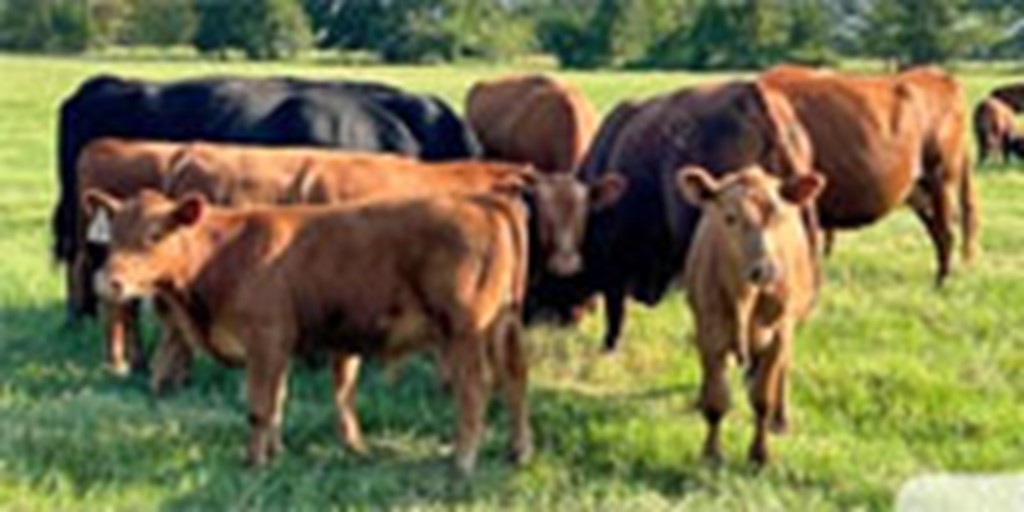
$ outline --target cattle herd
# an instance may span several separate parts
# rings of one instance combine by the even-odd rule
[[[703,455],[719,458],[719,426],[730,404],[727,373],[731,361],[746,371],[756,426],[749,459],[759,464],[770,460],[766,434],[786,428],[786,382],[795,327],[811,310],[822,282],[821,261],[839,231],[867,226],[905,202],[918,215],[935,247],[938,285],[949,275],[958,222],[964,260],[970,258],[976,242],[978,214],[966,135],[969,123],[962,86],[944,71],[925,67],[883,77],[781,65],[753,78],[683,89],[648,99],[621,102],[603,121],[578,88],[545,76],[516,76],[478,83],[467,93],[465,121],[440,99],[369,82],[219,77],[157,84],[102,75],[85,82],[61,107],[59,131],[60,196],[53,217],[54,255],[66,267],[68,320],[99,314],[103,321],[107,363],[118,374],[148,368],[154,393],[185,384],[194,352],[203,351],[224,364],[244,367],[249,413],[248,462],[263,465],[279,450],[289,359],[295,355],[324,354],[330,360],[340,436],[350,450],[365,452],[353,399],[362,357],[390,360],[415,351],[430,350],[456,404],[455,467],[464,474],[473,469],[490,389],[497,386],[510,410],[510,454],[520,464],[532,455],[522,323],[545,320],[571,325],[600,297],[606,313],[604,348],[614,351],[623,329],[628,298],[654,306],[674,283],[682,286],[694,318],[703,377],[698,404],[709,426]],[[977,107],[974,117],[980,155],[1024,153],[1024,140],[1013,131],[1014,110],[1024,106],[1024,87],[999,89]],[[152,357],[145,357],[139,333],[140,300],[149,299],[162,331]]]

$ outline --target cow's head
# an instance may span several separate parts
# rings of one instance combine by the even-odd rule
[[[159,284],[176,280],[186,270],[187,239],[206,211],[207,203],[201,196],[191,195],[174,202],[156,192],[144,191],[132,199],[121,201],[99,190],[88,190],[85,195],[85,202],[91,216],[107,216],[110,220],[109,256],[105,267],[96,275],[94,284],[98,293],[107,300],[122,301],[152,295]]]
[[[533,172],[530,176],[530,184],[528,188],[532,193],[540,253],[543,255],[546,269],[556,275],[567,276],[580,272],[584,266],[581,250],[589,213],[609,206],[620,198],[626,187],[626,178],[616,173],[609,173],[590,183],[584,183],[571,173],[545,174]]]
[[[677,177],[678,186],[686,200],[700,207],[703,213],[702,222],[712,223],[709,229],[719,230],[729,253],[728,259],[738,264],[737,272],[742,280],[754,286],[766,286],[775,282],[782,276],[783,268],[779,249],[793,233],[794,226],[802,226],[801,208],[813,203],[824,186],[825,179],[817,174],[806,174],[783,179],[770,175],[758,166],[750,166],[719,179],[714,177],[702,168],[690,166],[679,170]]]

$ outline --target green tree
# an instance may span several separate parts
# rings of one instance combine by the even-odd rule
[[[123,35],[124,42],[131,44],[139,44],[161,46],[170,46],[188,43],[192,41],[196,31],[197,17],[194,9],[193,0],[133,0],[131,7],[131,14],[127,20]]]
[[[747,69],[763,67],[782,59],[785,55],[787,25],[781,3],[777,0],[705,0],[696,10],[696,16],[692,28],[681,27],[652,46],[648,53],[648,62],[657,66],[682,67],[701,69]]]
[[[832,45],[832,27],[834,23],[825,7],[817,0],[791,0],[788,10],[789,18],[785,46],[787,59],[806,64],[819,65],[833,62],[837,60]]]
[[[222,53],[230,49],[242,50],[249,59],[276,59],[294,56],[312,45],[312,34],[302,6],[297,0],[235,0],[228,2],[220,0],[197,0],[195,7],[198,23],[193,41],[196,47],[204,53]]]
[[[962,54],[971,45],[970,32],[965,29],[965,3],[961,0],[876,0],[866,12],[864,29],[861,35],[864,49],[868,54],[891,60],[902,66],[943,62]]]
[[[90,25],[88,5],[79,0],[6,0],[0,13],[0,46],[17,51],[70,52],[84,51],[90,43]]]
[[[406,21],[407,12],[418,9],[427,4],[422,0],[405,0],[401,2],[391,2],[384,0],[305,0],[304,4],[318,46],[325,48],[359,49],[376,51],[391,44],[393,39],[402,31]]]
[[[131,15],[133,4],[128,0],[88,0],[84,2],[88,5],[89,41],[89,47],[102,48],[115,45],[122,42],[127,23]]]
[[[565,4],[538,22],[537,31],[542,48],[555,54],[564,66],[583,68],[611,67],[644,63],[643,59],[650,46],[677,28],[690,2],[686,0],[598,0],[594,3],[579,5]]]

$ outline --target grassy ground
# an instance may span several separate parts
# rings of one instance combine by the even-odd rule
[[[87,76],[106,71],[161,79],[207,73],[272,74],[372,78],[438,94],[457,104],[472,81],[510,71],[498,68],[339,68],[321,65],[274,65],[103,61],[0,57],[0,420],[0,509],[372,508],[563,509],[886,509],[902,482],[913,476],[941,471],[995,472],[1024,470],[1024,311],[1024,258],[1024,177],[1005,168],[984,168],[978,181],[983,203],[983,255],[972,268],[961,268],[942,292],[931,288],[932,254],[922,228],[904,211],[870,229],[843,237],[828,267],[828,283],[816,314],[799,334],[792,386],[794,429],[776,442],[778,464],[757,475],[742,462],[750,431],[748,407],[739,392],[726,429],[727,464],[718,471],[706,467],[696,458],[704,428],[692,405],[699,379],[695,352],[689,342],[692,324],[677,295],[654,310],[634,306],[621,353],[611,358],[598,356],[599,317],[588,318],[579,333],[534,329],[528,334],[533,366],[531,396],[539,457],[519,472],[498,461],[506,432],[501,407],[495,407],[479,474],[470,484],[453,483],[446,468],[452,407],[434,383],[432,366],[421,360],[411,361],[394,383],[373,368],[363,377],[359,407],[374,456],[363,461],[343,452],[335,438],[327,375],[301,368],[294,372],[286,419],[287,453],[267,470],[245,470],[241,463],[246,426],[239,373],[203,361],[191,388],[159,401],[148,396],[142,379],[117,380],[100,369],[101,352],[96,327],[62,330],[61,280],[48,258],[48,216],[55,197],[54,130],[57,104]],[[721,76],[667,73],[569,74],[605,112],[619,99],[641,96]],[[992,87],[1013,77],[975,72],[963,77],[973,101]]]

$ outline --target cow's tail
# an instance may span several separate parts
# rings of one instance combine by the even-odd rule
[[[973,181],[974,170],[969,158],[966,154],[963,158],[962,173],[960,184],[959,195],[960,217],[962,237],[962,257],[964,261],[970,261],[975,255],[977,251],[977,241],[979,226],[979,215],[976,192]]]

